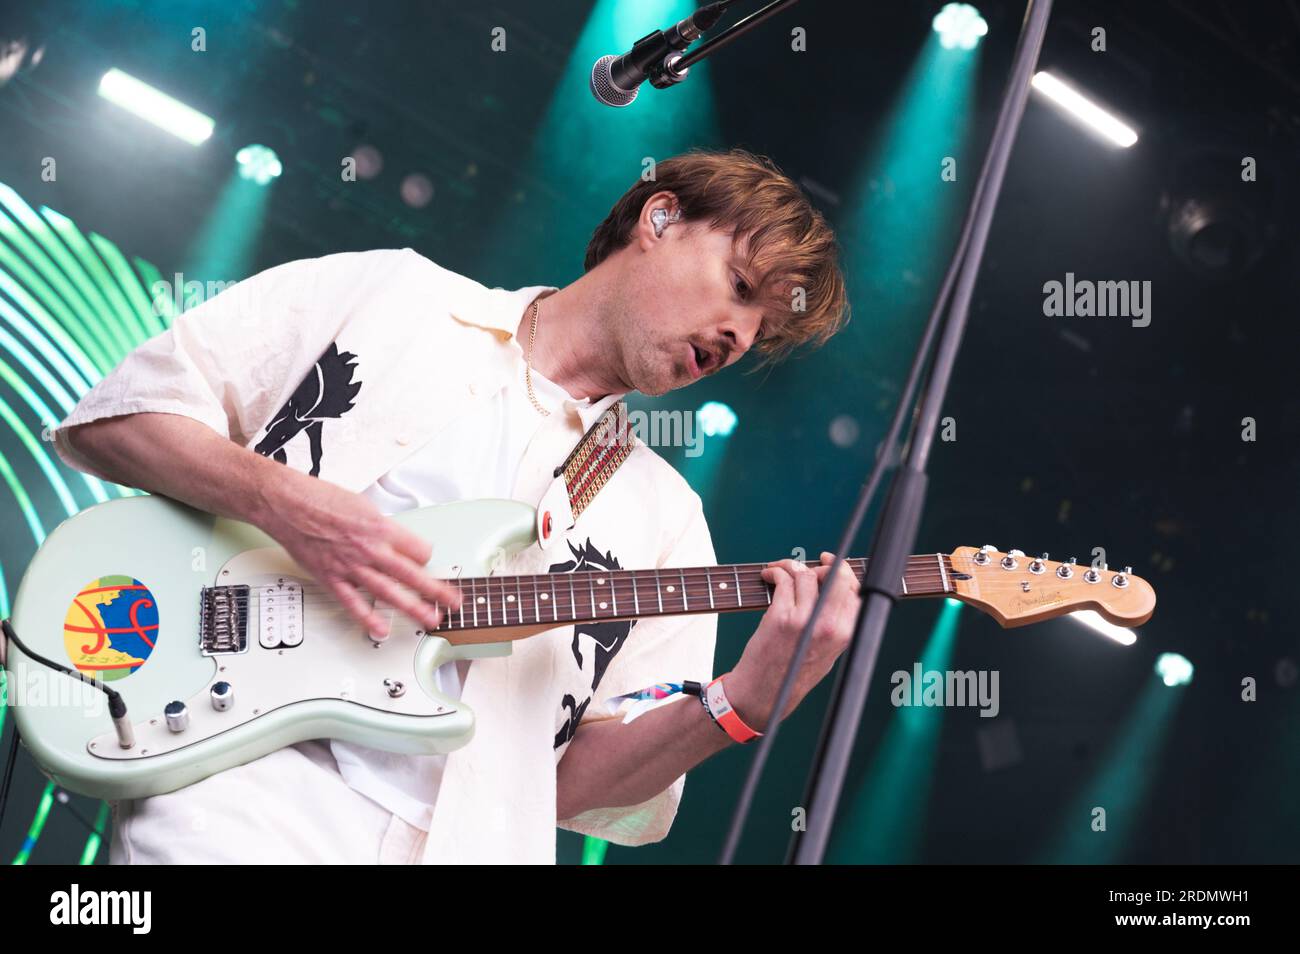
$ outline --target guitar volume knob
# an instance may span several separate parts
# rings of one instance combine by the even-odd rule
[[[228,711],[234,704],[233,688],[227,681],[219,681],[211,686],[210,695],[213,708],[218,711]]]
[[[184,731],[189,727],[190,717],[188,708],[184,702],[178,700],[170,702],[165,708],[164,713],[166,723],[169,730],[174,733],[179,733]]]

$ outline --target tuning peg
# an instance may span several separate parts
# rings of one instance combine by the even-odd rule
[[[1049,558],[1049,552],[1043,552],[1039,558],[1041,560],[1046,562]]]
[[[1013,549],[1008,551],[1008,555],[1014,557],[1021,557],[1025,556],[1024,551],[1017,549]]]
[[[1077,558],[1073,556],[1070,556],[1067,561],[1070,564],[1077,564]]]
[[[1126,566],[1122,572],[1117,573],[1113,576],[1111,581],[1114,586],[1118,588],[1123,588],[1129,586],[1129,577],[1132,571],[1132,567]]]
[[[988,553],[997,552],[997,548],[993,545],[986,544],[981,547],[981,551]]]
[[[1045,562],[1047,555],[1045,552],[1042,557],[1033,559],[1028,566],[1029,572],[1036,574],[1042,574],[1045,570]]]

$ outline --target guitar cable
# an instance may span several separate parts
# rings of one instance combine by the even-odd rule
[[[8,673],[13,673],[8,664],[8,646],[15,646],[30,658],[50,668],[76,679],[101,691],[108,697],[109,713],[122,748],[132,748],[135,743],[133,729],[127,718],[127,707],[120,693],[99,681],[32,651],[16,634],[8,618],[0,622],[3,636],[0,640],[0,665]],[[0,824],[4,818],[14,765],[17,760],[17,751],[19,736],[17,721],[14,720],[12,738],[3,781],[0,785]]]

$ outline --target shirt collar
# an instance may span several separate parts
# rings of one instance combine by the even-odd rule
[[[499,288],[486,289],[481,287],[481,295],[475,296],[476,300],[454,307],[452,312],[459,320],[505,334],[504,342],[515,338],[525,309],[539,295],[552,293],[559,290],[554,286],[528,286],[515,290]],[[623,397],[627,392],[607,394],[585,406],[580,401],[566,400],[562,404],[567,411],[577,414],[585,431],[591,427],[605,411]],[[522,349],[522,344],[515,342],[515,347]]]

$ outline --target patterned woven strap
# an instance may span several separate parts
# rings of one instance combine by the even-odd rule
[[[636,446],[637,440],[628,426],[627,404],[620,401],[613,405],[594,423],[562,465],[553,473],[557,477],[563,474],[574,519],[578,517]]]

